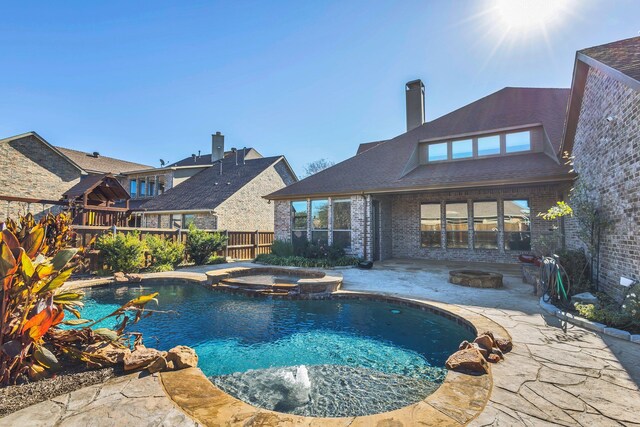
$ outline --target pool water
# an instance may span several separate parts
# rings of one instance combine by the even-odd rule
[[[199,357],[199,367],[221,389],[256,406],[295,414],[315,416],[346,416],[363,415],[396,409],[423,399],[434,391],[445,378],[444,362],[462,340],[473,338],[472,333],[461,325],[430,312],[377,301],[345,300],[288,300],[253,298],[212,291],[194,284],[145,283],[141,285],[99,287],[86,290],[83,318],[99,319],[138,295],[159,292],[157,307],[151,302],[147,308],[163,311],[128,327],[129,331],[142,332],[145,345],[167,350],[177,345],[187,345],[195,349]],[[98,326],[114,326],[114,319],[107,319]]]

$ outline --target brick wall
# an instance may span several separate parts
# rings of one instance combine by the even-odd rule
[[[620,301],[627,290],[619,285],[620,276],[640,279],[640,93],[590,67],[588,74],[572,152],[575,159],[574,167],[581,181],[596,192],[606,215],[613,225],[601,235],[599,276],[601,288]],[[568,245],[579,247],[579,242],[573,238],[568,240]],[[605,119],[610,116],[615,119],[610,122]]]
[[[248,230],[274,231],[274,207],[264,196],[280,189],[293,182],[293,178],[286,167],[281,166],[282,160],[273,167],[268,168],[215,209],[218,219],[218,229],[241,231]]]
[[[517,257],[522,251],[504,251],[504,236],[501,230],[498,235],[498,249],[473,249],[473,223],[471,215],[474,201],[498,200],[498,219],[502,222],[502,201],[506,199],[528,199],[531,212],[531,229],[532,239],[535,247],[535,241],[542,235],[549,235],[552,226],[559,226],[559,223],[546,221],[536,215],[540,212],[544,212],[562,197],[565,187],[556,185],[509,187],[505,188],[431,193],[419,193],[394,196],[391,203],[392,221],[392,256],[398,258],[418,258],[452,260],[463,260],[485,262],[504,262],[508,263],[517,262]],[[468,249],[422,248],[420,240],[420,203],[439,203],[441,202],[467,202],[469,215],[469,245]],[[441,221],[445,221],[443,207]]]
[[[59,200],[64,192],[79,182],[81,174],[79,170],[58,154],[46,146],[34,136],[26,136],[26,137],[6,142],[0,143],[0,195],[55,200]],[[21,203],[0,201],[0,217],[8,216],[13,218],[28,211],[37,215],[43,211],[42,205],[28,205]],[[60,210],[59,208],[45,205],[44,209]]]

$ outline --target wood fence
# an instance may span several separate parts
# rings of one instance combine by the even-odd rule
[[[267,254],[271,252],[271,248],[274,238],[274,233],[267,231],[228,231],[204,230],[211,233],[219,232],[228,236],[226,245],[218,254],[232,259],[239,260],[249,260],[253,259],[260,254]],[[94,237],[113,231],[127,233],[137,231],[141,239],[148,235],[153,235],[185,243],[188,234],[186,230],[174,229],[119,227],[89,226],[73,226],[76,236],[75,247],[85,246],[89,244]]]

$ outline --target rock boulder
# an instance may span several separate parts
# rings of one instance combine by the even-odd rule
[[[172,362],[176,369],[181,369],[193,367],[197,367],[198,361],[198,357],[195,351],[191,348],[187,346],[176,346],[168,351],[166,358],[168,362]]]
[[[445,365],[448,369],[460,372],[480,375],[489,373],[489,368],[486,360],[477,348],[470,347],[466,349],[458,351],[449,357],[446,362]]]

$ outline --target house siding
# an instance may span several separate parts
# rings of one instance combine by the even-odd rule
[[[284,187],[295,180],[286,167],[281,165],[284,161],[280,160],[277,164],[267,169],[214,209],[218,219],[217,228],[223,230],[251,230],[274,231],[274,209],[270,201],[262,197]]]
[[[640,279],[640,237],[637,232],[640,228],[640,125],[640,93],[594,68],[589,68],[573,146],[574,168],[579,176],[578,180],[595,192],[611,226],[602,233],[598,276],[600,288],[618,300],[622,300],[627,289],[619,285],[620,276]],[[567,244],[573,248],[582,248],[581,242],[570,232]],[[614,117],[612,122],[607,121],[606,117]],[[598,262],[594,267],[598,271]]]
[[[0,176],[0,186],[2,195],[20,197],[53,200],[60,200],[63,194],[80,181],[81,172],[68,161],[41,142],[37,137],[31,135],[0,143],[0,168],[3,172]],[[0,201],[0,215],[7,217],[16,218],[20,214],[30,212],[36,216],[46,210],[59,211],[60,207],[56,205],[47,205]]]

